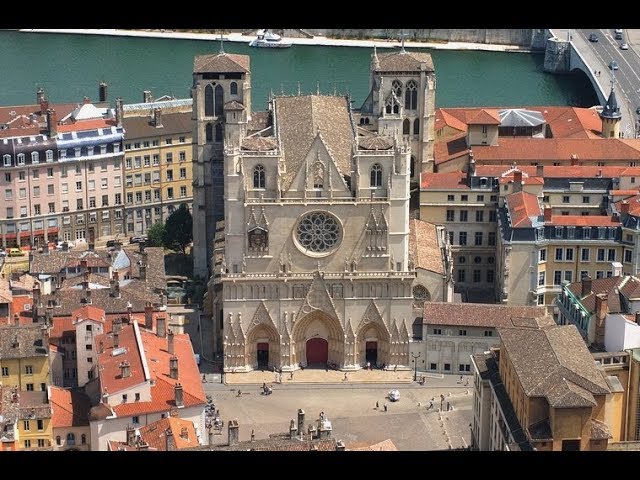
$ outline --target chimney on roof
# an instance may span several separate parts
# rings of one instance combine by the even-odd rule
[[[32,290],[33,306],[37,306],[41,304],[41,297],[40,292],[41,294],[39,283],[35,283]]]
[[[176,383],[174,387],[175,401],[175,405],[180,408],[184,406],[183,395],[183,388],[181,384],[180,383]]]
[[[135,440],[136,436],[135,432],[135,428],[129,425],[127,425],[126,430],[126,442],[128,446],[134,446],[135,444]]]
[[[165,431],[166,447],[166,451],[174,451],[176,450],[176,446],[174,437],[171,428],[167,428]]]
[[[49,253],[49,247],[48,243],[45,243],[42,248],[42,253],[46,255],[50,254]]]
[[[289,437],[291,439],[293,439],[297,437],[297,430],[298,432],[295,422],[296,421],[292,419],[290,422]]]
[[[621,202],[620,207],[620,213],[625,214],[629,214],[630,204],[627,200],[625,200]]]
[[[212,425],[210,425],[208,429],[208,445],[213,445],[213,436],[214,434]]]
[[[544,209],[544,221],[545,223],[553,221],[552,220],[552,208],[549,206],[545,206]]]
[[[544,165],[540,164],[536,165],[536,176],[539,177],[543,177],[544,175]]]
[[[85,298],[85,303],[87,304],[91,304],[92,302],[92,293],[90,288],[88,282],[83,282],[83,287]]]
[[[156,323],[157,323],[156,330],[157,336],[163,338],[166,336],[166,318],[164,317],[158,317]]]
[[[592,291],[592,278],[588,275],[583,277],[582,276],[581,289],[581,297],[583,298],[590,294]]]
[[[153,330],[153,306],[151,302],[146,302],[145,307],[145,328],[149,330]]]
[[[99,102],[105,102],[107,101],[108,93],[108,86],[106,82],[102,81],[99,84]]]
[[[113,334],[113,347],[114,349],[119,347],[119,333],[116,331],[114,331]],[[115,327],[115,324],[114,325]]]
[[[231,446],[235,445],[239,443],[239,426],[237,420],[230,420],[228,423],[228,445]]]
[[[126,360],[120,363],[121,378],[126,378],[131,376],[130,365],[130,363]]]
[[[618,262],[613,262],[611,263],[612,269],[612,276],[617,277],[618,277],[622,276],[622,272],[623,268],[622,263]]]
[[[151,95],[151,91],[147,90],[143,91],[143,102],[146,103],[152,103],[153,101],[153,99]]]
[[[579,164],[578,154],[572,154],[571,157],[571,166],[575,166]]]
[[[118,333],[121,331],[122,327],[122,320],[119,318],[114,319],[112,325],[112,330],[114,333]]]
[[[88,96],[84,96],[83,99],[83,103],[84,105],[88,104],[92,103],[91,102]]]
[[[123,101],[121,97],[117,97],[116,99],[115,110],[115,118],[117,126],[118,127],[122,127],[122,123],[124,114],[123,109]]]
[[[39,100],[38,102],[40,106],[40,114],[42,115],[46,115],[49,108],[49,103],[45,96],[44,95],[44,89],[42,92],[42,96]]]
[[[160,128],[163,127],[162,122],[162,109],[160,108],[154,108],[153,113],[153,124],[156,128]]]
[[[137,445],[138,451],[148,450],[149,448],[149,444],[144,441],[140,440]]]
[[[188,439],[189,437],[188,432],[188,428],[184,427],[181,428],[180,436],[181,438],[189,440]]]
[[[167,337],[168,341],[167,346],[167,350],[169,354],[174,355],[175,348],[174,341],[174,335],[173,331],[169,328]]]
[[[69,245],[67,241],[64,241],[62,244],[62,251],[64,252],[68,252],[69,250]]]
[[[176,356],[172,356],[170,359],[169,365],[170,369],[170,378],[174,379],[178,379],[178,359]]]
[[[127,323],[131,324],[132,322],[132,305],[129,301],[127,304]]]
[[[46,109],[47,121],[47,128],[49,137],[54,138],[57,134],[57,118],[56,113],[54,109]]]
[[[146,282],[147,280],[147,252],[141,252],[142,259],[140,260],[139,269],[139,276],[140,280]]]
[[[45,98],[44,93],[45,93],[43,88],[42,87],[38,87],[36,94],[37,96],[37,104],[41,104],[44,100]]]
[[[301,437],[303,435],[305,427],[305,412],[303,409],[299,409],[297,413],[298,421],[298,431]]]
[[[346,447],[343,441],[342,440],[338,440],[336,443],[335,451],[345,451],[346,449]]]

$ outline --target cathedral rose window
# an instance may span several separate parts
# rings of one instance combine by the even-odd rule
[[[339,222],[330,214],[323,212],[312,212],[303,216],[299,222],[296,231],[296,238],[299,245],[303,249],[316,254],[329,252],[339,244],[341,235],[341,228]]]

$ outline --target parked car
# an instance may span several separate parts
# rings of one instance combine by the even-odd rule
[[[4,257],[7,256],[7,252],[4,250],[0,250],[0,257]]]
[[[388,399],[393,402],[399,401],[400,397],[400,392],[396,389],[392,389],[394,390],[389,391],[388,395]]]
[[[115,240],[109,240],[106,242],[106,246],[107,248],[111,248],[115,247]]]
[[[143,242],[147,242],[147,236],[133,236],[131,237],[130,238],[130,242],[131,244]]]
[[[616,61],[611,61],[609,65],[609,68],[612,70],[618,70],[618,65]]]
[[[621,40],[623,37],[623,30],[621,29],[615,29],[614,33],[615,35],[615,39],[617,40]]]
[[[627,43],[623,43],[620,45],[620,49],[623,50],[627,50],[629,49],[629,45]]]
[[[590,42],[598,42],[598,35],[595,33],[591,33],[588,38]]]
[[[13,257],[25,256],[25,252],[22,249],[18,248],[10,248],[9,251],[8,256]]]
[[[67,242],[62,241],[58,241],[57,246],[56,244],[56,249],[61,250],[63,249],[63,244],[66,243],[67,243],[68,248],[71,248],[75,247],[75,246],[74,242],[70,241],[65,241]]]

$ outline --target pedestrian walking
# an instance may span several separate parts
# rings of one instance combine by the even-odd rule
[[[293,372],[290,372],[290,380],[293,380]]]
[[[397,370],[397,365],[398,364],[394,365],[394,370],[392,371],[396,372]]]
[[[347,374],[345,371],[343,381],[347,381],[348,379]]]
[[[460,375],[460,379],[458,383],[462,383],[463,379],[463,375]]]
[[[387,412],[388,410],[388,406],[386,402],[384,405],[384,411]]]
[[[202,377],[202,381],[203,383],[207,383],[207,380],[205,374],[203,374]]]
[[[366,367],[367,370],[371,370],[370,362],[368,361],[367,360]]]
[[[376,404],[375,408],[378,409],[379,409],[379,402],[377,401],[376,400]]]

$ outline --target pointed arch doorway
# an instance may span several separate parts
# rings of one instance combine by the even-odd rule
[[[306,345],[306,362],[308,367],[325,367],[328,361],[328,340],[318,337],[307,340]]]

